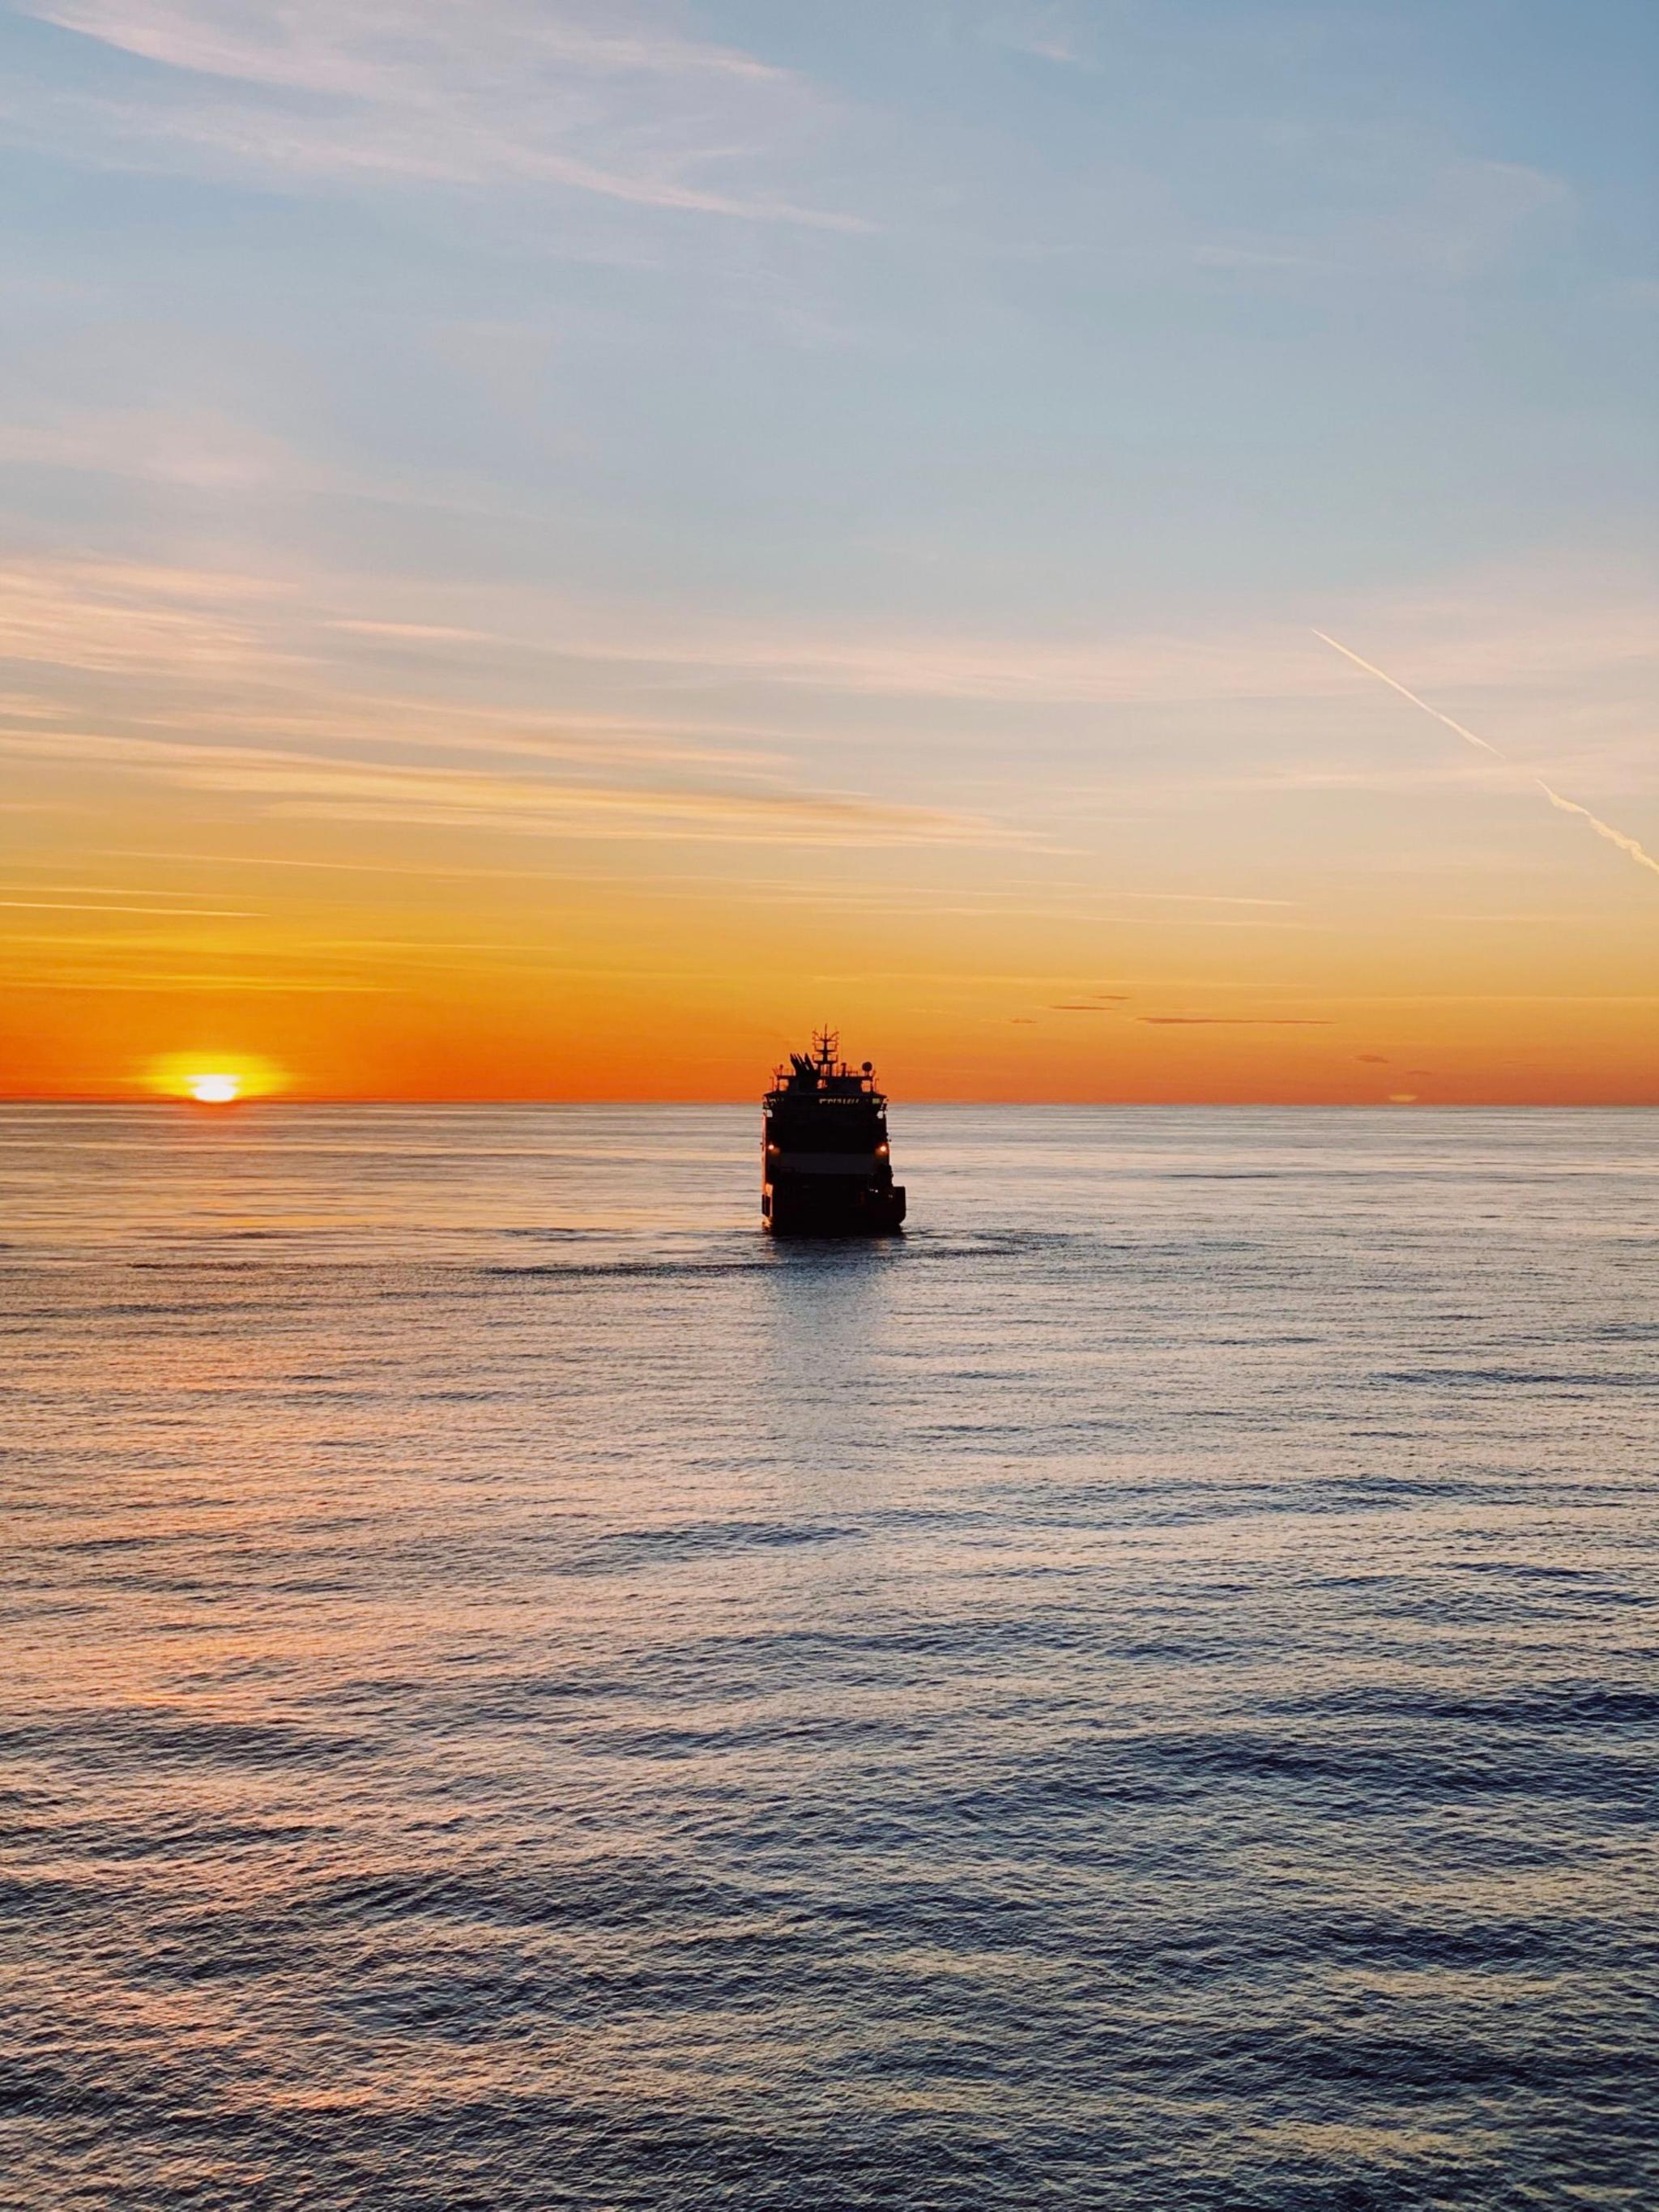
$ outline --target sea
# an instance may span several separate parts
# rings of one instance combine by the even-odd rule
[[[1659,2206],[1658,1113],[902,1107],[892,1124],[912,1226],[890,1242],[783,1243],[758,1232],[756,1109],[240,1107],[11,1108],[0,1115],[4,1589],[0,1642],[0,2204],[33,2212],[1393,2212]]]

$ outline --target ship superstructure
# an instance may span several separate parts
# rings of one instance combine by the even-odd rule
[[[815,1036],[811,1054],[794,1054],[774,1072],[774,1085],[763,1100],[762,1213],[765,1227],[776,1233],[815,1236],[890,1234],[900,1229],[905,1216],[905,1191],[893,1181],[886,1121],[886,1098],[876,1087],[871,1062],[854,1069],[841,1060],[838,1037],[827,1030]]]

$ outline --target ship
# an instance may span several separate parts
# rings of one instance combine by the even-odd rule
[[[841,1060],[838,1036],[827,1030],[814,1035],[811,1054],[793,1054],[774,1071],[773,1087],[763,1097],[762,1213],[764,1227],[775,1234],[816,1237],[889,1235],[900,1231],[906,1214],[906,1193],[893,1179],[886,1120],[887,1099],[877,1088],[871,1062],[854,1069]]]

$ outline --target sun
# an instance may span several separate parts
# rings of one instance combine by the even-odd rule
[[[286,1073],[271,1060],[222,1039],[161,1055],[149,1062],[137,1079],[143,1088],[161,1097],[221,1109],[277,1094],[288,1087]]]
[[[215,1105],[228,1104],[237,1100],[242,1093],[242,1080],[236,1073],[226,1072],[195,1073],[188,1079],[188,1095],[198,1103]]]

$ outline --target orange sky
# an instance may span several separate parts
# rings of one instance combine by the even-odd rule
[[[501,821],[489,758],[431,807],[374,762],[337,780],[331,752],[273,790],[210,738],[204,778],[184,749],[128,759],[112,738],[66,765],[46,749],[14,760],[1,915],[11,975],[0,1028],[8,1096],[122,1097],[179,1091],[191,1066],[246,1072],[251,1087],[303,1097],[745,1099],[781,1054],[827,1018],[902,1097],[1070,1100],[1649,1103],[1659,1098],[1659,882],[1498,777],[1385,785],[1236,791],[1139,778],[1121,821],[1097,765],[1086,808],[1028,780],[1018,814],[1001,815],[980,787],[943,833],[907,820],[920,801],[866,799],[875,841],[865,844],[770,782],[752,784],[787,819],[729,838],[727,820],[686,823],[656,764],[631,783],[617,830],[592,836],[579,771],[536,787],[553,817],[526,830]],[[1373,733],[1393,705],[1358,689],[1326,708]],[[699,766],[683,781],[721,805],[726,781]],[[365,782],[384,814],[360,819]]]
[[[0,360],[0,1097],[135,1098],[204,1065],[296,1098],[753,1098],[777,1056],[827,1019],[902,1098],[1659,1103],[1659,873],[1534,780],[1659,854],[1650,15],[1517,40],[1498,72],[1443,5],[1329,11],[1313,45],[1224,9],[669,8],[507,3],[258,6],[27,3],[16,17],[14,185],[32,221],[7,249],[8,344]],[[1486,753],[1317,639],[1338,637],[1504,753]]]

